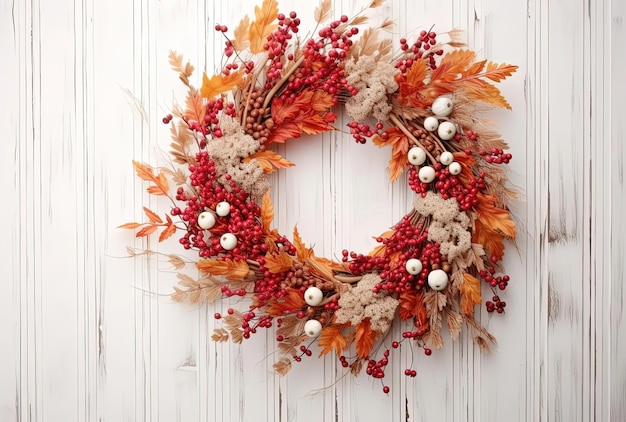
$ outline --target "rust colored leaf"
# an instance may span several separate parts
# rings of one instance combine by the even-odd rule
[[[149,219],[151,223],[156,224],[162,224],[163,222],[162,220],[157,214],[146,207],[143,207],[144,211],[146,215]]]
[[[516,235],[515,223],[511,220],[509,211],[497,206],[498,201],[496,197],[489,195],[478,193],[477,195],[478,203],[476,207],[478,214],[478,219],[487,227],[496,232],[500,233],[506,237],[514,238]]]
[[[420,91],[424,86],[424,81],[428,73],[428,69],[425,60],[416,60],[411,67],[407,70],[406,75],[399,74],[396,78],[399,85],[399,102],[403,105],[412,105],[421,108],[425,108],[428,106],[428,102],[423,100],[420,95]]]
[[[356,349],[358,357],[364,359],[368,357],[370,352],[372,349],[376,335],[376,333],[371,329],[370,317],[364,319],[356,326],[355,337],[355,341]]]
[[[306,304],[302,293],[296,289],[288,288],[287,290],[287,295],[280,299],[268,303],[264,309],[269,315],[276,316],[281,316],[285,314],[300,311]]]
[[[129,222],[129,223],[124,224],[117,227],[117,228],[130,229],[135,229],[143,225],[142,223],[133,222]]]
[[[265,266],[271,273],[275,274],[284,272],[288,271],[292,268],[293,262],[292,258],[281,248],[277,253],[269,254],[265,255]]]
[[[222,261],[211,260],[207,259],[201,259],[195,266],[200,270],[206,272],[212,275],[224,275],[228,279],[232,280],[243,279],[249,274],[249,267],[245,261],[235,261],[227,259]]]
[[[143,180],[153,182],[156,186],[149,186],[147,190],[150,193],[154,195],[168,195],[169,187],[167,180],[164,174],[161,172],[157,175],[154,174],[154,169],[148,165],[133,161],[133,165],[136,171],[137,176]]]
[[[203,83],[201,89],[201,95],[205,98],[211,99],[221,94],[231,90],[243,82],[243,72],[233,72],[228,75],[219,74],[213,75],[210,79],[204,72],[203,77]]]
[[[248,38],[250,42],[250,51],[254,54],[264,52],[263,46],[267,38],[278,26],[275,22],[278,14],[278,3],[274,0],[264,0],[261,6],[255,6],[255,21],[249,26]]]
[[[322,356],[334,350],[338,356],[342,356],[344,348],[347,346],[347,339],[342,335],[343,329],[349,324],[333,324],[323,328],[319,337],[318,345],[322,348],[319,356]]]
[[[231,39],[232,46],[236,51],[241,52],[250,46],[249,37],[250,18],[246,14],[240,21],[238,25],[234,31],[234,36],[232,40]]]
[[[261,219],[263,228],[268,234],[271,230],[271,224],[274,218],[274,208],[273,204],[271,200],[270,192],[269,191],[265,193],[262,199],[261,214]]]
[[[296,258],[301,262],[306,262],[313,254],[312,249],[306,247],[300,236],[296,225],[293,232],[293,243],[296,249]]]
[[[424,301],[424,294],[423,290],[418,291],[412,290],[408,290],[399,294],[400,316],[402,320],[406,320],[410,318],[415,318],[416,325],[418,329],[425,331],[428,329],[429,322],[428,321],[428,313]]]
[[[505,248],[504,243],[505,237],[499,233],[484,225],[481,220],[477,219],[474,223],[474,232],[472,236],[472,242],[480,244],[483,246],[490,256],[494,256],[499,260],[503,258]]]
[[[161,242],[167,239],[173,235],[176,231],[176,225],[171,222],[170,220],[170,224],[165,228],[167,229],[163,230],[159,237],[159,242]]]
[[[154,225],[149,225],[144,227],[136,233],[136,237],[140,237],[147,236],[151,234],[157,230],[158,226]]]
[[[473,316],[473,308],[475,304],[479,304],[482,302],[480,280],[473,276],[467,273],[465,273],[463,277],[464,278],[463,282],[461,286],[461,309],[464,314],[468,316]]]
[[[389,135],[387,139],[377,136],[373,138],[373,143],[379,147],[388,146],[392,146],[392,157],[389,162],[389,176],[391,182],[395,181],[409,164],[408,158],[407,156],[409,148],[409,139],[398,127],[392,127],[385,132]]]
[[[260,164],[266,174],[273,173],[277,169],[290,167],[295,165],[295,164],[285,159],[278,154],[270,150],[258,152],[247,157],[242,160],[245,163],[250,161],[254,159]]]

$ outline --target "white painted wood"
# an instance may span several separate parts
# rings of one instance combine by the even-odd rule
[[[0,0],[0,52],[6,63],[0,71],[0,127],[7,128],[4,153],[0,157],[1,219],[10,223],[1,243],[0,265],[6,272],[0,283],[0,421],[310,421],[409,420],[413,421],[578,420],[624,420],[626,385],[624,302],[625,227],[621,218],[626,201],[623,175],[625,122],[621,115],[626,107],[624,5],[620,0],[502,2],[495,0],[389,0],[372,19],[392,18],[398,23],[393,38],[434,25],[439,32],[458,27],[466,30],[467,43],[487,59],[518,64],[521,69],[501,87],[515,112],[493,111],[499,130],[512,146],[511,181],[522,193],[513,210],[519,221],[519,241],[509,246],[505,264],[513,280],[505,293],[508,304],[506,316],[480,315],[482,321],[498,337],[499,345],[490,355],[481,354],[465,337],[428,357],[405,346],[394,353],[385,381],[393,390],[388,396],[381,393],[381,384],[367,377],[347,378],[333,357],[307,359],[283,378],[271,373],[275,355],[273,334],[259,335],[240,346],[212,343],[213,314],[228,309],[228,301],[200,307],[172,303],[167,296],[177,279],[165,259],[125,258],[127,246],[177,252],[176,245],[134,239],[128,231],[114,229],[121,223],[142,219],[142,205],[165,212],[169,205],[150,198],[132,172],[131,159],[159,163],[168,147],[168,129],[159,122],[175,101],[183,102],[185,92],[166,61],[169,49],[179,50],[197,66],[196,77],[219,68],[223,39],[211,29],[217,22],[233,26],[244,13],[252,14],[254,2],[83,0]],[[298,166],[281,172],[274,182],[276,225],[288,235],[297,224],[303,239],[324,256],[338,256],[343,248],[366,252],[373,244],[370,237],[383,231],[408,211],[410,196],[402,182],[390,187],[384,171],[389,151],[355,144],[348,136],[339,132],[293,141],[280,151]],[[282,10],[296,9],[306,22],[317,3],[284,0]],[[365,0],[335,0],[336,9],[347,14],[359,10]],[[420,376],[409,380],[401,373],[412,361]]]

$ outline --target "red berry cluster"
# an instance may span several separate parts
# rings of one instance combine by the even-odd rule
[[[489,313],[493,312],[494,310],[498,313],[503,313],[506,306],[506,302],[500,300],[499,296],[495,295],[492,297],[492,301],[487,301],[486,304],[486,308]]]
[[[501,290],[504,290],[508,285],[510,278],[508,275],[495,276],[495,270],[493,267],[489,267],[488,271],[480,271],[480,275],[486,282],[490,284],[490,286],[494,288],[497,287]]]
[[[369,125],[362,123],[354,122],[354,121],[347,124],[350,129],[350,132],[357,143],[364,144],[366,143],[366,139],[371,137],[379,133],[379,131],[383,129],[383,124],[379,122],[375,125],[375,128],[371,128]]]
[[[508,164],[512,158],[512,154],[508,153],[504,153],[502,149],[493,147],[490,151],[483,150],[478,153],[484,158],[487,163],[492,164]]]
[[[385,369],[389,362],[388,358],[389,356],[389,351],[388,349],[383,352],[383,358],[377,361],[374,359],[368,359],[368,364],[366,369],[366,373],[371,376],[375,378],[379,378],[380,379],[384,377],[385,373]]]
[[[407,55],[396,62],[396,68],[400,69],[403,74],[412,66],[415,60],[423,57],[431,48],[437,44],[436,33],[432,31],[427,31],[423,30],[415,42],[411,45],[409,45],[405,37],[400,39],[400,44],[402,51],[412,53],[412,56]],[[435,56],[440,56],[443,54],[443,50],[439,49],[428,55],[430,69],[436,69],[436,65]]]

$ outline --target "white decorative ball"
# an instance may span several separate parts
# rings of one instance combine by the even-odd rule
[[[216,214],[219,216],[223,217],[227,216],[230,212],[231,207],[229,203],[225,201],[218,203],[216,207]]]
[[[318,306],[322,302],[323,298],[323,291],[318,288],[313,286],[308,288],[307,288],[304,294],[304,298],[306,302],[309,306]]]
[[[221,236],[220,240],[220,244],[222,248],[228,251],[232,250],[236,247],[237,243],[237,239],[235,235],[231,233],[226,233]]]
[[[444,151],[440,156],[439,159],[440,163],[447,166],[448,165],[449,165],[454,161],[454,157],[452,153],[448,151]]]
[[[448,282],[448,276],[446,272],[442,270],[438,269],[430,272],[428,276],[428,285],[434,290],[438,291],[443,290],[446,286]]]
[[[308,320],[305,324],[304,329],[305,334],[309,337],[317,337],[320,333],[322,329],[322,325],[321,324],[318,320],[312,319]]]
[[[213,227],[215,225],[216,221],[215,216],[210,212],[207,211],[200,213],[197,220],[198,226],[199,226],[203,229],[209,229]]]
[[[422,271],[423,267],[422,262],[418,259],[414,258],[410,258],[412,259],[407,260],[406,265],[405,267],[407,272],[412,275],[416,275],[420,273]]]
[[[462,169],[462,167],[460,163],[458,162],[453,162],[449,165],[448,169],[451,175],[457,175],[461,173]]]
[[[456,132],[456,128],[454,124],[448,121],[445,121],[440,124],[438,128],[438,133],[439,137],[443,140],[450,140],[455,137]]]
[[[431,106],[431,109],[434,114],[441,117],[445,117],[450,115],[453,109],[453,102],[450,98],[441,96],[434,100]]]
[[[419,178],[421,182],[426,183],[430,183],[435,180],[436,173],[435,175],[435,170],[433,167],[429,166],[424,166],[419,170],[418,175]]]
[[[420,165],[424,163],[426,159],[426,154],[424,150],[420,147],[412,147],[408,152],[407,156],[409,161],[412,165]]]
[[[430,116],[431,117],[427,117],[424,121],[424,127],[427,131],[432,132],[436,130],[439,125],[439,121],[436,117]]]

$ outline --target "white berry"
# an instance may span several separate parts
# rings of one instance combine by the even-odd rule
[[[228,251],[232,250],[236,247],[237,243],[237,239],[235,235],[231,233],[226,233],[221,236],[220,240],[220,244],[222,248]]]
[[[304,329],[305,334],[309,337],[317,337],[320,333],[322,329],[322,325],[321,324],[318,320],[312,319],[308,320],[305,324]]]
[[[214,215],[210,212],[206,211],[201,213],[200,213],[197,220],[198,225],[203,229],[208,229],[212,228],[215,224],[216,220]]]
[[[441,96],[434,100],[431,106],[431,109],[434,114],[441,117],[445,117],[450,115],[453,109],[453,102],[450,98]]]
[[[452,153],[448,151],[444,151],[440,156],[439,159],[440,163],[447,166],[448,165],[449,165],[454,161],[454,157]]]
[[[422,262],[418,259],[412,258],[408,260],[407,259],[406,265],[405,267],[407,272],[412,275],[416,275],[420,273],[422,271],[423,267]]]
[[[443,290],[446,286],[448,282],[448,276],[446,272],[442,270],[438,269],[430,272],[428,276],[428,285],[434,290],[438,291]]]
[[[452,162],[449,166],[448,169],[451,175],[457,175],[461,173],[462,169],[462,167],[460,163],[456,162]]]
[[[432,132],[436,130],[439,125],[439,121],[436,117],[430,116],[431,117],[427,117],[424,121],[424,127],[427,131]]]
[[[409,161],[412,165],[420,165],[424,163],[426,159],[426,154],[424,150],[420,147],[412,147],[408,152],[407,156]]]
[[[429,166],[424,166],[419,170],[418,175],[419,178],[421,182],[426,183],[430,183],[434,180],[436,175],[435,172],[434,168]]]
[[[448,121],[445,121],[440,124],[438,128],[438,133],[439,137],[443,140],[451,140],[456,134],[456,128],[454,124]]]
[[[216,207],[216,214],[219,216],[223,217],[227,216],[230,212],[230,208],[231,208],[230,204],[227,202],[223,201],[223,202],[218,203]]]
[[[304,294],[304,298],[306,302],[309,306],[317,306],[322,302],[323,298],[323,292],[318,288],[313,286],[308,288],[307,288]]]

